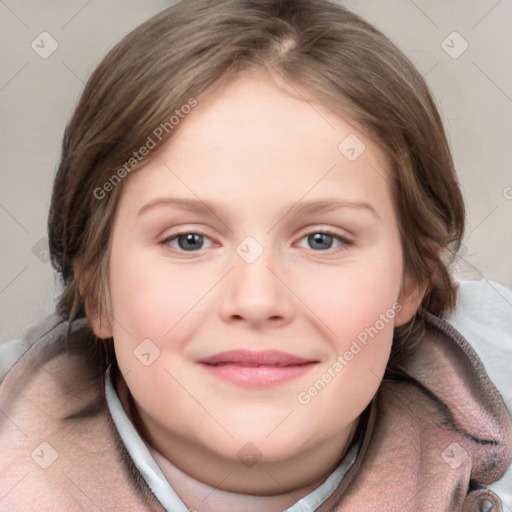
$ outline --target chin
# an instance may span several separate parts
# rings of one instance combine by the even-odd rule
[[[220,456],[226,457],[238,463],[248,460],[258,461],[258,463],[272,463],[287,460],[297,455],[302,449],[302,444],[301,433],[296,431],[284,430],[280,433],[274,432],[269,435],[270,430],[263,431],[255,429],[248,431],[244,429],[231,429],[230,433],[235,437],[227,439],[224,435],[222,442],[216,442],[212,445],[211,438],[205,440],[207,445],[211,449],[213,445]]]

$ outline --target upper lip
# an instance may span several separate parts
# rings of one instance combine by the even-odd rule
[[[226,351],[198,360],[199,363],[214,365],[225,364],[233,364],[243,366],[256,366],[260,365],[271,366],[289,366],[302,365],[310,363],[317,362],[316,360],[308,359],[283,352],[275,350],[256,351],[240,350],[234,350]]]

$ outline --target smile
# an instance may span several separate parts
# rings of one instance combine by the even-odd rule
[[[318,361],[278,351],[265,351],[257,352],[246,350],[235,350],[220,353],[203,359],[198,362],[209,374],[219,379],[244,387],[270,387],[299,377],[310,371],[318,362]]]

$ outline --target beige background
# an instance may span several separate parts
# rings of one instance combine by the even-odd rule
[[[45,252],[46,220],[53,177],[58,161],[62,134],[86,79],[109,48],[135,26],[173,2],[159,0],[64,0],[58,1],[0,0],[0,74],[1,134],[0,240],[1,254],[0,277],[0,342],[16,337],[30,323],[52,312],[58,288]],[[512,287],[512,61],[510,55],[512,44],[512,2],[505,0],[350,0],[343,3],[377,26],[405,52],[426,78],[437,100],[448,131],[456,164],[468,207],[468,226],[461,260],[455,269],[459,277],[475,279],[484,276]],[[30,45],[43,32],[48,32],[58,45],[54,53],[44,60]],[[469,45],[465,52],[453,59],[465,46]]]

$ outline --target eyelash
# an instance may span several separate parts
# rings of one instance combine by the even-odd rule
[[[331,230],[327,229],[326,230],[318,229],[319,230],[314,230],[304,234],[300,239],[301,240],[311,235],[318,234],[328,235],[339,241],[342,245],[334,250],[330,249],[314,251],[316,253],[336,254],[347,249],[349,247],[354,243],[347,238]],[[196,251],[184,251],[183,249],[169,248],[170,242],[182,236],[190,234],[195,234],[210,239],[210,237],[203,232],[199,231],[181,231],[172,234],[164,238],[159,244],[170,250],[180,252],[183,254],[192,254],[200,252],[203,248]]]

